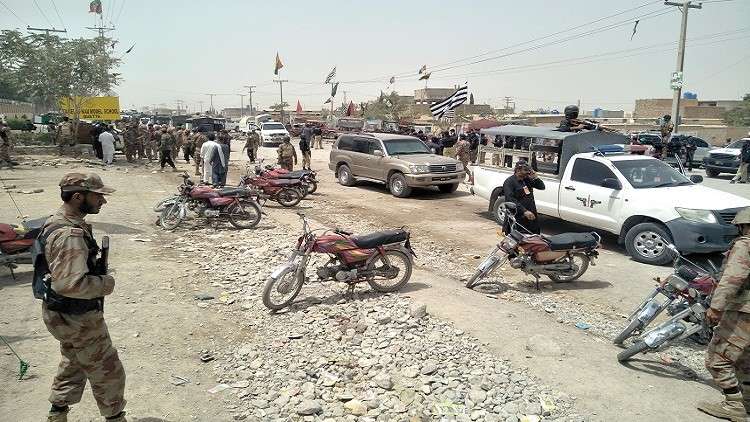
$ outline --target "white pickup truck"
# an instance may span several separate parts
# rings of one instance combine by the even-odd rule
[[[726,250],[738,232],[731,222],[739,209],[750,206],[750,200],[731,194],[698,185],[703,180],[699,175],[688,178],[658,159],[640,155],[603,153],[607,145],[625,144],[627,139],[623,135],[601,131],[559,132],[551,128],[516,126],[503,126],[483,130],[496,145],[520,145],[531,146],[528,150],[491,147],[485,148],[479,159],[485,161],[474,167],[474,184],[472,192],[489,201],[489,209],[495,219],[502,223],[505,217],[498,205],[504,201],[503,184],[508,177],[513,177],[512,169],[497,164],[509,164],[521,157],[528,158],[545,184],[545,190],[534,190],[538,213],[617,234],[632,258],[640,262],[662,265],[671,259],[666,249],[667,243],[673,243],[682,253],[700,253]]]

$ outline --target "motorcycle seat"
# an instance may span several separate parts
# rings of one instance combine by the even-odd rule
[[[247,189],[241,188],[224,188],[217,191],[219,195],[220,196],[224,197],[229,196],[240,196],[247,193]]]
[[[555,251],[575,249],[582,249],[596,246],[599,240],[593,233],[564,233],[551,236],[546,236],[545,239],[549,242],[551,250]]]
[[[272,186],[298,186],[301,182],[297,179],[285,179],[271,178],[273,179],[268,179],[269,184]]]
[[[274,175],[273,178],[278,179],[294,179],[296,180],[301,178],[303,176],[290,173],[285,173],[287,174],[282,174]]]
[[[366,249],[374,248],[383,245],[406,241],[408,234],[405,230],[399,229],[395,230],[388,230],[370,233],[368,234],[350,237],[350,240],[358,247]]]

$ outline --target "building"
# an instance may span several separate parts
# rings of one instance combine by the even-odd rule
[[[223,117],[238,120],[244,116],[248,116],[252,115],[251,109],[249,105],[244,107],[244,109],[237,107],[229,107],[221,109],[221,114]]]
[[[680,114],[683,119],[687,119],[691,118],[698,119],[702,118],[715,119],[721,119],[725,111],[738,107],[743,102],[740,100],[712,100],[682,99],[680,103]],[[655,119],[663,116],[667,114],[672,114],[672,99],[636,99],[633,118],[648,118]]]
[[[450,96],[456,91],[457,87],[452,88],[430,88],[418,89],[414,91],[413,104],[423,104],[430,105],[434,103],[445,99]]]

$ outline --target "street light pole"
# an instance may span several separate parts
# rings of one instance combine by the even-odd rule
[[[676,6],[680,8],[682,15],[680,34],[676,67],[676,71],[680,75],[682,75],[684,65],[684,61],[686,34],[688,15],[688,11],[692,8],[699,9],[703,8],[701,4],[694,5],[689,1],[685,1],[680,3],[676,2],[665,1],[664,4],[670,6]],[[673,132],[678,134],[678,127],[680,123],[680,103],[682,92],[682,80],[673,88],[672,119],[674,127]]]

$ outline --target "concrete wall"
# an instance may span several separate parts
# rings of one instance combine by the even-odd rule
[[[28,119],[33,119],[34,111],[34,105],[31,103],[17,101],[5,99],[0,98],[0,114],[5,116],[7,118],[21,118],[24,114]]]

